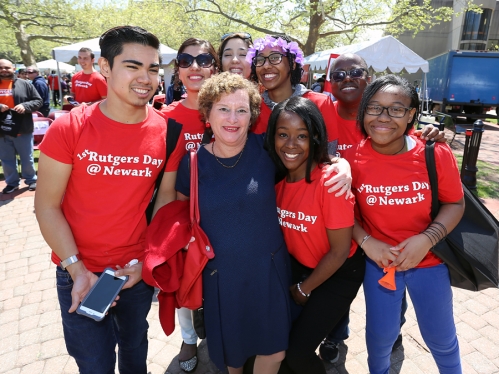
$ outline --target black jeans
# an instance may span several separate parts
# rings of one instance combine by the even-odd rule
[[[327,374],[324,365],[315,352],[318,346],[346,312],[355,298],[364,278],[365,266],[365,260],[362,249],[358,248],[355,254],[350,258],[328,279],[317,288],[313,290],[309,299],[294,322],[290,335],[290,341],[285,360],[281,366],[279,373],[312,374]],[[313,270],[302,265],[295,259],[291,258],[293,284],[297,283],[307,277]]]
[[[54,106],[56,106],[60,100],[60,95],[59,90],[52,90],[52,94],[53,102]]]

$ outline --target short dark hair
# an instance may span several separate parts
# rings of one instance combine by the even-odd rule
[[[220,72],[221,66],[220,61],[216,52],[212,44],[208,41],[203,39],[195,38],[189,38],[184,41],[178,49],[177,58],[187,47],[192,46],[200,46],[206,49],[209,54],[214,58],[215,62],[215,70]],[[179,67],[176,58],[174,61],[174,89],[179,89],[181,83],[179,77],[178,70],[179,72]]]
[[[90,48],[86,47],[81,47],[83,48],[80,48],[79,52],[89,52],[92,60],[93,58],[94,60],[95,56],[93,52]]]
[[[299,63],[295,63],[295,58],[296,58],[295,54],[294,54],[289,51],[285,51],[285,54],[288,59],[290,70],[290,76],[291,84],[294,86],[300,83],[302,77],[303,71],[302,65]],[[253,63],[251,66],[251,72],[250,79],[258,83],[258,78],[256,74],[256,67]],[[280,38],[289,43],[292,42],[292,39],[286,35],[270,35],[275,39]],[[257,54],[258,56],[258,51]]]
[[[159,51],[160,45],[159,39],[153,34],[142,28],[135,26],[119,26],[111,29],[102,34],[99,40],[99,45],[101,49],[101,57],[106,58],[111,69],[113,68],[114,58],[123,52],[123,45],[133,43],[151,47],[157,50],[160,62],[161,64],[161,56]]]
[[[395,75],[389,74],[378,78],[367,86],[363,94],[359,107],[357,118],[357,126],[366,139],[368,135],[364,127],[365,109],[374,95],[381,89],[387,86],[393,86],[400,87],[404,95],[411,100],[410,107],[417,109],[411,121],[407,125],[404,135],[407,135],[412,127],[419,113],[419,98],[416,89],[405,79]]]
[[[306,126],[309,133],[309,146],[310,152],[306,167],[306,182],[311,183],[310,177],[313,161],[319,164],[331,162],[328,153],[328,137],[325,123],[322,115],[316,104],[309,100],[300,96],[294,96],[276,105],[273,110],[269,119],[265,142],[265,147],[277,167],[278,175],[281,178],[287,174],[287,170],[278,155],[275,149],[275,136],[277,128],[277,122],[282,112],[290,112],[294,113],[300,117]]]
[[[242,33],[236,32],[231,34],[224,39],[220,45],[218,49],[218,57],[221,63],[223,56],[223,54],[225,47],[229,40],[234,39],[241,39],[246,45],[248,49],[252,44],[252,40],[250,36],[249,38],[247,33]],[[221,64],[221,69],[219,70],[223,71],[223,67]]]

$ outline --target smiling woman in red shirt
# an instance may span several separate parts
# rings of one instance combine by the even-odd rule
[[[284,179],[276,185],[277,212],[282,231],[291,256],[292,278],[291,294],[295,302],[297,318],[291,331],[289,346],[280,373],[326,373],[323,363],[314,352],[319,344],[347,311],[351,303],[356,296],[363,279],[365,263],[362,253],[352,241],[352,230],[354,222],[354,197],[347,199],[327,193],[322,172],[323,167],[330,163],[327,148],[327,132],[323,118],[317,106],[309,100],[301,97],[293,97],[277,105],[270,116],[266,140],[266,147]]]

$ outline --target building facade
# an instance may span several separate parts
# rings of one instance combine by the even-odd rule
[[[445,53],[450,50],[478,50],[482,51],[499,49],[499,1],[495,0],[474,0],[475,4],[480,5],[483,10],[482,14],[469,11],[463,11],[464,0],[432,0],[432,7],[452,7],[457,16],[453,16],[451,21],[441,23],[423,31],[421,31],[413,37],[412,33],[404,33],[396,38],[426,60],[427,59]]]

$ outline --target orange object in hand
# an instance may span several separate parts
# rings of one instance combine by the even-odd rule
[[[388,289],[393,291],[396,290],[395,274],[395,270],[396,271],[394,267],[390,268],[384,268],[383,270],[386,275],[385,275],[378,281],[380,285]]]

